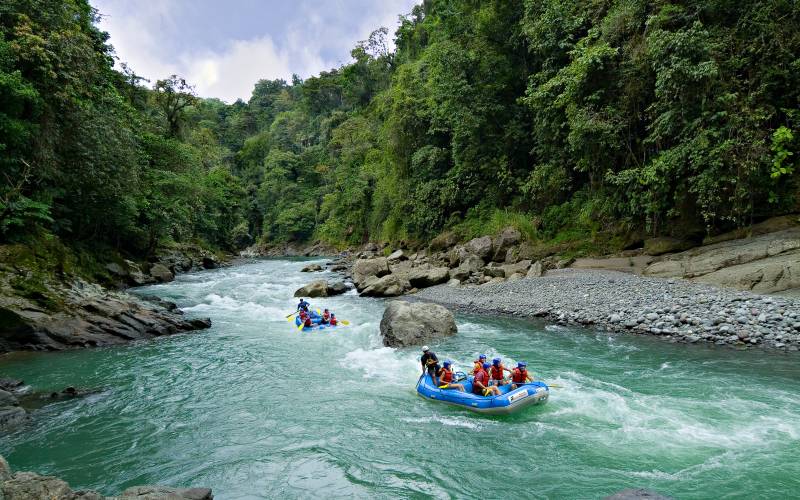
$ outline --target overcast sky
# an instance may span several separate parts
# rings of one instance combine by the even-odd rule
[[[388,27],[391,35],[397,27],[399,14],[408,14],[416,1],[410,0],[90,0],[103,17],[99,27],[110,33],[110,38],[120,62],[127,62],[136,73],[153,81],[174,74],[183,76],[196,87],[198,94],[204,97],[217,97],[229,102],[249,98],[255,82],[260,79],[290,78],[294,72],[304,78],[350,61],[349,53],[357,41],[366,39],[373,30],[383,26]]]

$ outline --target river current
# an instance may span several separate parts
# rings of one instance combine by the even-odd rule
[[[21,378],[38,390],[57,390],[70,385],[101,390],[87,398],[51,404],[33,413],[32,424],[0,439],[0,451],[16,469],[60,476],[76,489],[91,488],[112,495],[131,485],[210,486],[218,499],[341,497],[378,498],[599,498],[629,487],[646,487],[677,498],[785,498],[800,495],[800,361],[797,356],[670,344],[650,337],[623,336],[512,319],[457,315],[458,335],[433,345],[440,359],[450,358],[465,372],[478,353],[503,357],[507,365],[524,359],[537,377],[555,385],[548,404],[503,417],[484,416],[423,400],[413,391],[419,374],[417,349],[382,348],[378,331],[384,301],[348,295],[312,301],[315,306],[328,307],[353,325],[333,331],[299,332],[283,318],[295,308],[294,289],[327,273],[299,273],[308,261],[266,260],[178,277],[175,282],[135,291],[175,301],[188,315],[211,317],[212,329],[119,347],[56,353],[15,353],[0,357],[0,375]]]

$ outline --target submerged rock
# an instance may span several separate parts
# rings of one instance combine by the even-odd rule
[[[322,266],[318,264],[311,264],[306,266],[301,269],[301,272],[318,272],[323,270]]]
[[[442,306],[430,303],[411,303],[404,301],[398,300],[389,302],[384,312],[380,325],[384,345],[392,347],[401,347],[426,343],[439,338],[454,335],[457,329],[453,314]]]

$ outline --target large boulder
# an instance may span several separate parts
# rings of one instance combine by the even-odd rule
[[[465,257],[460,263],[459,268],[463,269],[470,273],[470,274],[479,272],[484,267],[484,263],[482,259],[475,255],[470,254]]]
[[[430,269],[421,268],[417,268],[410,273],[408,278],[411,286],[418,288],[423,288],[433,286],[444,283],[448,280],[449,269],[445,267],[435,267]]]
[[[507,227],[500,232],[494,239],[492,243],[493,252],[492,255],[492,260],[496,262],[504,262],[506,258],[509,249],[520,242],[521,238],[521,233],[516,229],[512,227]]]
[[[532,264],[529,269],[526,276],[528,278],[534,278],[543,276],[546,270],[541,260]]]
[[[453,314],[448,310],[440,305],[428,303],[411,303],[397,300],[389,302],[384,312],[380,325],[384,345],[392,347],[400,347],[423,344],[439,338],[454,335],[457,331]]]
[[[467,242],[464,246],[469,253],[476,255],[485,261],[489,260],[491,258],[492,254],[493,245],[491,237],[487,236],[482,236],[484,237],[475,238]]]
[[[318,264],[309,264],[301,269],[301,272],[319,272],[323,270],[322,266]]]
[[[324,280],[316,280],[296,290],[294,294],[295,297],[308,297],[312,298],[317,297],[328,297],[328,283]]]
[[[651,256],[656,256],[668,253],[684,251],[696,245],[688,240],[670,237],[656,237],[644,241],[644,253]]]
[[[172,271],[164,265],[160,263],[157,263],[152,265],[149,271],[150,275],[157,280],[162,283],[166,282],[170,282],[174,280],[174,275]]]
[[[353,267],[353,281],[359,291],[363,290],[366,286],[366,282],[368,278],[373,277],[380,278],[389,274],[390,272],[387,259],[383,257],[377,257],[379,258],[364,259],[360,259],[356,261]]]
[[[30,472],[17,472],[10,478],[2,483],[0,487],[0,496],[6,500],[30,500],[53,499],[73,499],[77,496],[65,481],[52,476],[43,476]]]
[[[365,282],[366,286],[360,293],[361,296],[383,297],[393,297],[401,295],[410,288],[410,284],[396,275],[392,274],[377,278],[372,278]]]
[[[504,274],[506,278],[510,277],[515,274],[519,274],[523,275],[527,274],[528,270],[531,265],[531,260],[525,260],[512,264],[507,264],[502,267]]]
[[[327,290],[328,296],[333,296],[342,294],[347,292],[348,288],[346,284],[340,280],[336,282],[328,282],[328,288]]]

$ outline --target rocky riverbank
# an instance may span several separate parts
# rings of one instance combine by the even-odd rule
[[[161,486],[139,486],[128,488],[117,496],[106,497],[93,490],[73,490],[65,481],[53,476],[44,476],[31,472],[20,471],[13,473],[7,461],[0,455],[0,498],[7,500],[39,500],[43,499],[66,500],[210,500],[214,498],[210,488],[176,488]]]
[[[414,295],[415,299],[433,302],[470,313],[511,315],[519,317],[539,317],[561,324],[583,325],[620,333],[657,335],[672,342],[696,343],[701,342],[741,348],[759,346],[795,352],[800,348],[800,300],[795,298],[766,296],[677,279],[652,278],[611,271],[564,269],[551,271],[545,276],[477,286],[438,286],[425,289]]]

